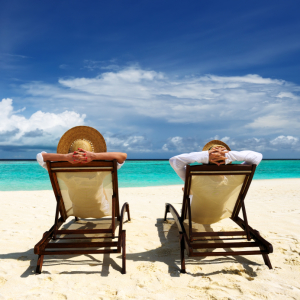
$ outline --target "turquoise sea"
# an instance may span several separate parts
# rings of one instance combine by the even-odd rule
[[[182,184],[182,181],[173,170],[169,164],[168,160],[146,160],[132,161],[128,160],[118,172],[119,182],[119,187],[140,187]],[[0,161],[0,191],[44,190],[52,190],[47,171],[39,166],[36,161]],[[254,178],[255,180],[264,179],[287,178],[300,178],[300,160],[263,160],[257,168]]]

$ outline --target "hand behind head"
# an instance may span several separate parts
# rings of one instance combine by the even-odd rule
[[[221,146],[217,146],[208,151],[209,153],[209,161],[210,163],[217,164],[218,166],[222,164],[225,164],[225,160],[227,159],[225,155],[225,153],[226,153],[230,152],[224,147]]]

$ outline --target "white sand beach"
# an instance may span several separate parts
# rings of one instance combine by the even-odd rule
[[[216,257],[207,257],[199,259],[187,258],[186,263],[187,274],[179,273],[180,262],[177,226],[173,222],[163,223],[163,217],[166,202],[172,203],[179,210],[182,199],[181,186],[172,186],[137,188],[120,188],[120,203],[129,202],[132,221],[125,224],[127,236],[127,275],[121,275],[121,255],[117,254],[45,257],[41,275],[35,275],[37,256],[33,252],[33,247],[41,238],[43,233],[54,224],[55,199],[52,191],[9,192],[0,192],[0,231],[1,235],[0,250],[0,299],[73,299],[248,299],[300,299],[300,179],[253,180],[246,202],[249,224],[273,244],[274,252],[269,256],[273,267],[272,271],[264,264],[262,256]],[[233,230],[238,227],[231,220],[225,220],[212,226],[213,229]]]

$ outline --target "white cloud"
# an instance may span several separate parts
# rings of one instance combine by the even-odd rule
[[[259,152],[272,151],[278,151],[284,149],[294,151],[300,151],[300,147],[299,138],[291,136],[284,136],[282,135],[275,138],[258,138],[254,137],[250,138],[230,138],[228,137],[226,141],[223,137],[221,140],[228,144],[232,150],[236,150],[240,151],[245,150],[251,150]]]
[[[298,119],[298,116],[291,116],[290,118],[281,114],[283,113],[278,111],[278,115],[269,115],[257,118],[251,123],[245,126],[250,128],[257,129],[277,129],[280,131],[287,128],[291,126],[294,128],[300,128],[300,123]]]
[[[289,98],[297,100],[299,100],[299,97],[293,94],[294,93],[286,92],[281,92],[276,96],[279,98]]]
[[[132,135],[133,136],[127,135],[116,135],[108,133],[104,135],[104,139],[105,138],[108,150],[108,151],[112,151],[139,152],[149,152],[153,151],[151,142],[147,140],[144,136]]]
[[[8,98],[2,100],[0,103],[0,130],[1,140],[0,145],[16,145],[14,146],[27,145],[32,146],[39,145],[50,146],[57,145],[57,141],[65,131],[72,127],[84,124],[85,114],[81,115],[72,111],[66,111],[57,114],[53,113],[47,113],[40,111],[34,112],[28,119],[18,113],[22,112],[24,109],[14,112],[13,109],[13,100]]]
[[[270,141],[271,144],[278,147],[279,146],[281,146],[283,148],[291,148],[298,149],[300,145],[299,140],[299,138],[291,136],[285,136],[281,135]],[[300,150],[299,148],[298,152]],[[296,146],[298,147],[295,147]]]
[[[191,152],[202,151],[202,149],[200,145],[200,141],[195,138],[175,136],[175,137],[168,138],[166,143],[162,146],[162,150],[164,151],[177,152]]]
[[[220,140],[223,141],[224,143],[228,143],[230,141],[230,137],[226,137],[228,136],[224,137]]]
[[[298,137],[290,136],[282,136],[277,137],[273,139],[263,138],[259,138],[253,137],[244,139],[227,137],[219,138],[219,136],[215,136],[208,139],[202,140],[190,137],[189,138],[177,136],[168,138],[166,143],[162,146],[162,150],[168,152],[175,152],[180,153],[202,151],[203,146],[208,142],[215,139],[219,139],[227,144],[233,150],[237,151],[250,150],[259,152],[272,151],[276,151],[284,149],[294,151],[300,151],[300,142]]]
[[[284,134],[288,131],[293,135],[299,130],[300,100],[299,96],[300,86],[281,80],[266,78],[257,75],[251,75],[226,77],[211,75],[187,77],[179,79],[172,79],[161,73],[151,70],[144,70],[137,66],[106,72],[92,78],[77,78],[59,79],[59,85],[49,85],[38,82],[23,85],[31,102],[51,99],[50,103],[63,102],[67,108],[71,106],[82,110],[92,118],[99,112],[95,107],[100,109],[102,116],[115,116],[133,120],[142,116],[170,123],[199,124],[220,123],[223,130],[229,130],[237,134],[244,134],[248,133],[266,135],[277,133]]]

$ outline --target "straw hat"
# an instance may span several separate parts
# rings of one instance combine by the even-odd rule
[[[212,148],[216,146],[220,146],[224,147],[228,150],[231,151],[230,147],[225,143],[219,140],[213,140],[209,142],[203,147],[202,151],[206,151],[211,149]]]
[[[65,154],[76,151],[79,148],[89,151],[97,153],[98,152],[106,152],[107,150],[106,144],[104,139],[102,135],[95,129],[91,127],[85,126],[77,126],[70,129],[64,133],[59,142],[57,148],[57,153]]]

